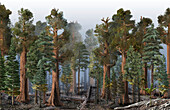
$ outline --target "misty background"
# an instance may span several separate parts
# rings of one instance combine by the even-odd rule
[[[155,26],[158,26],[157,17],[160,15],[164,14],[165,10],[169,7],[170,7],[170,0],[0,0],[0,3],[5,5],[8,10],[9,8],[12,12],[12,16],[11,14],[10,17],[12,24],[13,24],[18,21],[18,11],[22,8],[28,9],[33,13],[34,19],[34,25],[38,20],[45,22],[45,16],[49,15],[51,10],[51,9],[55,8],[60,10],[58,11],[63,11],[64,17],[69,22],[77,21],[80,25],[81,24],[82,28],[80,32],[83,38],[85,38],[85,33],[87,30],[92,28],[95,29],[96,24],[100,24],[103,17],[105,18],[107,17],[111,18],[113,14],[115,14],[118,9],[122,8],[125,10],[130,10],[133,16],[133,18],[136,22],[136,23],[140,21],[141,16],[151,18]],[[163,45],[164,49],[160,51],[166,56],[166,45]],[[46,76],[49,77],[51,76]]]

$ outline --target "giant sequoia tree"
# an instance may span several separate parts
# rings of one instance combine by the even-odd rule
[[[132,18],[132,16],[130,10],[126,10],[126,11],[122,9],[119,9],[117,12],[117,14],[114,14],[112,17],[112,31],[114,36],[114,40],[111,41],[113,41],[112,44],[117,46],[115,47],[118,49],[122,56],[122,65],[121,70],[122,68],[122,74],[125,74],[124,67],[126,63],[126,54],[128,50],[130,45],[131,45],[132,37],[131,32],[129,32],[133,29],[135,21],[130,19]],[[125,82],[125,92],[123,100],[124,105],[125,104],[129,103],[128,90],[128,83],[125,79],[124,84]]]
[[[46,17],[46,18],[48,25],[49,36],[52,36],[53,38],[53,44],[54,42],[53,50],[54,56],[53,56],[56,60],[55,64],[56,70],[54,71],[53,69],[52,74],[52,87],[51,94],[48,100],[48,104],[53,106],[62,105],[61,100],[60,102],[60,97],[59,80],[59,63],[61,63],[68,58],[69,51],[65,48],[63,48],[65,44],[69,41],[69,34],[66,28],[67,24],[67,22],[65,18],[64,20],[63,13],[64,12],[59,12],[59,10],[53,9],[51,10],[51,14]],[[60,30],[60,34],[59,32]]]
[[[170,8],[167,8],[165,14],[163,15],[158,16],[158,21],[159,25],[158,30],[161,36],[162,42],[166,44],[167,46],[167,72],[169,80],[169,84],[168,91],[169,95],[168,93],[168,97],[170,97]]]
[[[15,27],[13,28],[13,32],[15,36],[15,41],[16,39],[15,43],[17,47],[16,47],[18,52],[20,53],[20,95],[15,99],[20,102],[24,102],[29,100],[28,89],[28,81],[26,77],[26,67],[25,69],[26,61],[26,56],[28,51],[29,45],[30,45],[34,35],[34,28],[35,28],[33,24],[32,25],[33,20],[33,16],[32,12],[29,11],[31,10],[20,8],[22,9],[18,11],[19,17],[19,21],[15,23]]]
[[[5,6],[0,4],[0,47],[2,56],[4,56],[4,52],[5,54],[9,49],[9,48],[11,41],[11,30],[9,26],[10,26],[10,21],[9,16],[12,12],[8,9],[7,10]]]
[[[98,39],[100,46],[97,48],[95,50],[96,58],[97,56],[103,65],[103,71],[104,69],[103,76],[103,81],[102,94],[102,98],[105,98],[105,90],[106,92],[105,88],[106,76],[108,80],[108,83],[110,83],[110,69],[113,65],[114,66],[116,58],[115,52],[113,47],[115,46],[111,46],[111,44],[112,40],[113,40],[111,36],[110,27],[109,18],[105,19],[107,20],[103,19],[102,20],[103,23],[99,25],[96,25],[96,27],[95,31],[96,35],[98,38]],[[108,94],[110,94],[110,88],[108,88]]]

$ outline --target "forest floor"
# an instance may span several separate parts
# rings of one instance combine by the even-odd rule
[[[152,100],[151,104],[148,96],[146,96],[142,95],[141,98],[141,102],[140,102],[126,106],[122,106],[113,104],[113,102],[109,101],[107,101],[103,100],[98,103],[100,104],[88,103],[87,104],[83,110],[117,110],[150,110],[148,109],[152,108],[152,110],[159,110],[158,108],[163,106],[164,109],[159,109],[162,110],[170,110],[170,99],[162,99],[154,97],[157,99],[152,99]],[[79,96],[73,96],[71,97],[76,97],[78,99],[82,99],[82,101],[76,101],[62,100],[64,106],[60,107],[55,107],[47,106],[44,104],[42,104],[42,108],[39,108],[39,105],[35,105],[34,102],[34,95],[33,97],[31,94],[29,103],[26,104],[15,102],[15,105],[12,106],[11,103],[11,97],[2,98],[2,106],[1,104],[0,110],[77,110],[78,108],[81,104],[83,100],[83,97]],[[132,101],[132,97],[133,96],[129,95],[130,101]],[[48,95],[46,98],[48,99]],[[66,98],[61,98],[64,99]],[[161,106],[159,105],[163,105]]]

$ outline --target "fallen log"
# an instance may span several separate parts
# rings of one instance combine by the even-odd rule
[[[132,108],[136,109],[140,109],[155,110],[161,110],[165,109],[169,110],[170,108],[170,99],[155,99],[153,100],[144,101],[138,102],[127,106],[121,107],[117,107],[113,109],[116,110],[121,110],[132,109]]]
[[[85,106],[87,104],[87,100],[88,102],[91,96],[92,87],[90,86],[88,90],[86,99],[84,101],[79,108],[81,109],[79,110],[82,110]]]

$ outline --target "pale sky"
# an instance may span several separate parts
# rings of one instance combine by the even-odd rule
[[[82,29],[81,32],[83,36],[85,32],[85,31],[91,28],[94,28],[96,24],[100,23],[101,18],[106,17],[104,18],[108,17],[112,18],[113,13],[114,15],[119,8],[124,8],[124,10],[128,10],[127,9],[131,10],[133,17],[136,21],[139,21],[141,15],[142,16],[151,18],[156,26],[157,26],[157,16],[164,13],[167,8],[170,7],[170,0],[0,0],[1,4],[3,4],[9,9],[12,11],[12,15],[10,17],[13,24],[17,21],[18,16],[17,11],[23,7],[24,8],[28,8],[32,13],[33,11],[34,19],[34,23],[39,20],[44,21],[45,21],[45,16],[49,15],[51,10],[52,9],[54,8],[58,9],[64,13],[64,17],[69,21],[67,22],[73,21],[77,21],[82,25]]]

